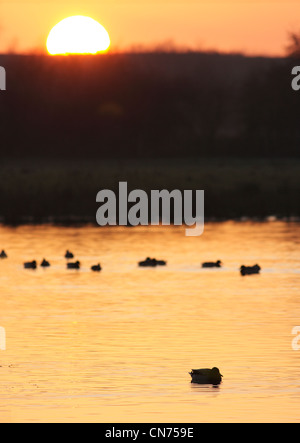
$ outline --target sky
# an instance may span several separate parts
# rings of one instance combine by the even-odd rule
[[[53,0],[49,1],[37,0],[0,0],[0,52],[31,53],[46,51],[45,45],[48,34],[53,26],[66,17],[74,15],[86,15],[92,17],[104,26],[110,35],[112,52],[154,48],[160,46],[197,50],[215,50],[223,52],[241,52],[250,55],[283,55],[287,44],[288,32],[300,32],[300,0],[264,0],[260,1],[250,0],[143,0]]]

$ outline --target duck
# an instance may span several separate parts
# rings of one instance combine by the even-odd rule
[[[2,259],[7,258],[7,255],[5,251],[3,249],[0,254],[0,258]]]
[[[97,272],[101,271],[102,268],[101,268],[100,264],[95,265],[91,266],[91,270]]]
[[[206,384],[210,384],[217,385],[221,383],[223,375],[222,375],[217,367],[213,367],[212,369],[192,369],[192,371],[188,373],[190,374],[192,379],[190,383]]]
[[[50,263],[46,260],[44,258],[40,265],[42,267],[49,267],[50,265]]]
[[[80,262],[78,261],[75,262],[67,263],[67,268],[70,269],[79,269],[80,267]]]
[[[202,263],[202,267],[205,268],[217,267],[221,267],[222,266],[222,262],[219,260],[215,261],[217,262],[206,262]]]
[[[261,268],[258,264],[253,265],[255,266],[246,266],[242,265],[240,268],[240,272],[242,276],[246,275],[257,274],[260,272]]]
[[[74,257],[73,253],[68,250],[67,250],[65,254],[65,258],[70,259],[70,258],[74,258]]]
[[[154,258],[147,257],[144,261],[140,261],[138,264],[139,266],[144,267],[149,267],[162,266],[166,265],[166,261],[162,260],[158,260]]]
[[[156,265],[156,260],[154,259],[152,259],[148,257],[143,261],[140,261],[138,264],[139,266],[144,267],[155,267]]]
[[[27,269],[36,269],[37,265],[37,264],[36,260],[34,260],[30,262],[25,262],[24,264],[24,268]]]

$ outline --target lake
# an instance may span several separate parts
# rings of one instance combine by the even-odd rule
[[[300,351],[292,348],[292,329],[300,323],[300,223],[270,222],[228,222],[206,223],[203,236],[186,238],[184,227],[60,227],[48,225],[36,226],[0,227],[0,249],[5,249],[9,258],[0,260],[0,325],[6,331],[6,349],[0,351],[0,422],[149,422],[153,423],[234,422],[300,422]],[[191,384],[189,371],[194,368],[209,368],[219,366],[224,381],[218,386]],[[167,261],[167,267],[141,268],[136,264],[148,256]],[[35,259],[40,263],[44,257],[51,262],[49,269],[24,270],[23,262]],[[67,270],[64,255],[68,248],[81,263],[81,270]],[[239,266],[256,264],[262,267],[260,275],[240,276]],[[201,269],[201,262],[222,259],[223,267],[219,269]],[[91,272],[90,266],[100,262],[103,269],[100,273]]]

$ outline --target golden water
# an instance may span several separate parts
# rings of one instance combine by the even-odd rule
[[[0,226],[0,249],[6,249],[9,258],[0,261],[0,326],[6,330],[6,350],[0,350],[0,422],[227,422],[248,421],[289,422],[300,421],[300,351],[292,350],[292,328],[300,323],[300,225],[295,223],[241,223],[227,222],[206,225],[204,234],[199,237],[185,237],[183,227],[100,228],[96,227],[70,228],[47,226],[9,228]],[[188,372],[193,368],[218,366],[224,377],[220,387],[191,384]],[[138,268],[137,262],[148,256],[167,260],[168,266],[157,268]],[[82,264],[81,271],[66,270],[65,249],[73,251]],[[22,262],[35,259],[40,262],[45,257],[53,265],[48,269],[24,270]],[[251,265],[257,263],[262,267],[261,275],[240,276],[238,269],[241,264]],[[225,266],[220,269],[201,269],[200,262],[221,259]],[[100,273],[91,273],[90,266],[100,262],[103,268]]]

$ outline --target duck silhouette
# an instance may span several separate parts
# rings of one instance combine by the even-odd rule
[[[156,260],[154,259],[150,259],[152,258],[148,257],[143,261],[141,261],[137,264],[141,267],[155,267],[156,265]]]
[[[50,267],[50,263],[46,260],[44,258],[40,265],[42,267]]]
[[[258,264],[253,265],[255,266],[246,266],[242,265],[240,268],[240,272],[242,276],[246,275],[257,274],[260,272],[261,268]]]
[[[217,267],[221,267],[222,263],[220,260],[215,261],[217,262],[206,262],[202,263],[202,267],[205,268]]]
[[[3,249],[0,254],[0,258],[2,259],[7,258],[7,255],[5,251]]]
[[[74,262],[67,263],[67,268],[70,269],[80,269],[80,262],[78,261]]]
[[[65,258],[69,259],[74,258],[74,257],[73,253],[68,250],[67,250],[65,254]]]
[[[154,258],[147,257],[144,261],[141,261],[137,264],[141,267],[149,267],[162,266],[166,265],[166,261],[162,260],[157,260]]]
[[[101,268],[100,264],[95,265],[91,266],[91,270],[95,272],[97,272],[101,271],[102,268]]]
[[[36,260],[34,260],[30,262],[25,262],[24,264],[24,268],[27,269],[36,269],[37,265],[37,264]]]
[[[222,379],[222,375],[217,367],[213,367],[212,369],[192,369],[192,371],[188,374],[190,374],[192,379],[190,383],[206,384],[210,384],[217,385],[221,383]]]

